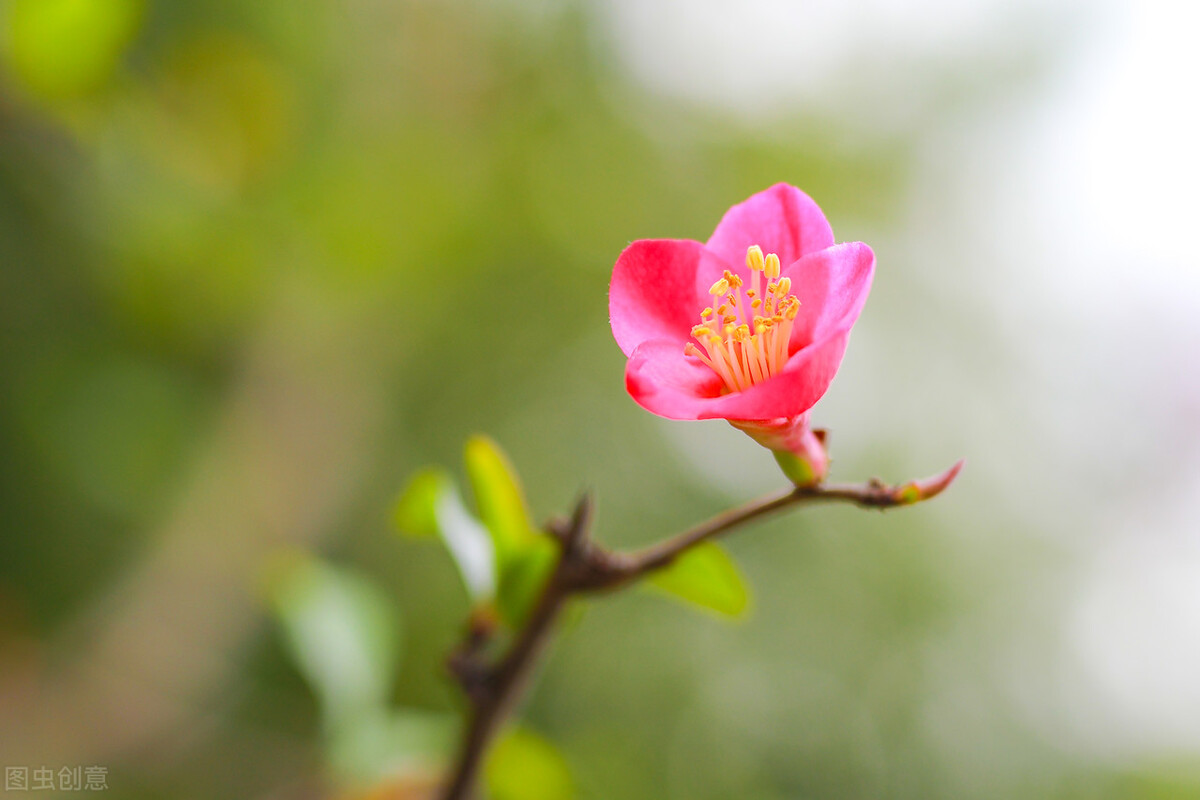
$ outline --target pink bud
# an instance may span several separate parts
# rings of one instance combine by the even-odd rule
[[[893,490],[893,497],[898,503],[907,504],[912,504],[933,498],[945,490],[955,480],[965,463],[965,459],[961,459],[950,468],[942,473],[933,477],[911,482]]]

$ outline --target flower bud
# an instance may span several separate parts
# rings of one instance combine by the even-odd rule
[[[965,460],[960,460],[950,468],[937,476],[911,482],[895,489],[893,496],[896,501],[903,504],[912,504],[933,498],[945,490],[955,479],[963,467]]]

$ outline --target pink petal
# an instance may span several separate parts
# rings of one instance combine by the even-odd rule
[[[684,355],[682,343],[669,340],[654,340],[641,343],[626,364],[626,388],[635,401],[652,412],[673,419],[699,419],[699,415],[720,392],[722,383],[716,374],[698,360]]]
[[[690,338],[690,329],[699,322],[699,313],[703,308],[695,290],[695,276],[699,263],[712,258],[700,243],[689,240],[640,240],[634,242],[623,251],[615,264],[610,288],[609,303],[610,318],[614,337],[624,353],[629,357],[642,342],[654,339],[665,339],[682,342]]]
[[[696,359],[685,357],[675,342],[657,341],[647,342],[640,346],[627,363],[626,386],[632,397],[647,410],[667,418],[685,420],[720,418],[738,420],[766,420],[799,415],[809,410],[827,390],[839,366],[846,347],[849,331],[848,327],[821,342],[813,344],[792,356],[784,370],[773,378],[744,391],[720,395],[721,382],[714,373]]]
[[[873,279],[875,256],[871,249],[863,243],[856,242],[836,245],[804,257],[786,267],[782,274],[792,280],[791,292],[801,301],[800,312],[795,322],[790,339],[790,348],[793,352],[812,342],[826,338],[834,332],[851,326],[859,315],[866,300]]]
[[[752,245],[758,244],[765,253],[776,253],[785,266],[808,254],[828,247],[834,243],[833,233],[822,211],[810,197],[794,187],[780,183],[727,210],[706,244],[707,248],[724,261],[737,268],[745,278],[745,252]],[[720,275],[719,270],[701,290],[706,290]]]
[[[731,393],[716,399],[700,418],[715,418],[757,420],[765,420],[799,415],[811,409],[828,389],[841,363],[848,341],[850,329],[848,324],[844,329],[793,354],[782,372],[770,379],[741,392]]]

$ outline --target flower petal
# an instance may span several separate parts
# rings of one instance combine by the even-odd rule
[[[820,342],[815,343],[792,355],[783,371],[771,379],[743,391],[719,395],[722,383],[712,371],[695,359],[685,356],[675,342],[653,341],[643,343],[628,361],[626,371],[626,388],[637,403],[655,414],[676,420],[718,419],[743,420],[766,420],[799,415],[809,410],[826,392],[838,369],[848,341],[848,326]]]
[[[699,322],[700,303],[695,290],[695,277],[698,265],[704,260],[712,260],[700,243],[689,240],[664,240],[636,240],[622,252],[615,265],[610,286],[609,305],[610,319],[614,337],[624,353],[629,357],[642,342],[653,339],[666,339],[682,342],[690,338],[691,327]]]
[[[792,280],[792,292],[801,302],[800,312],[795,321],[791,336],[789,349],[794,352],[813,342],[826,338],[834,332],[849,328],[857,318],[865,302],[871,286],[876,259],[871,248],[860,242],[835,245],[804,257],[786,267],[782,274]]]
[[[811,409],[828,389],[841,363],[848,341],[850,329],[849,325],[820,341],[816,342],[793,354],[781,373],[744,391],[727,394],[711,401],[697,419],[719,418],[745,420],[764,420],[799,415]]]
[[[718,396],[722,386],[721,379],[710,369],[698,360],[684,355],[683,347],[679,342],[670,340],[654,340],[641,343],[626,364],[626,388],[635,401],[652,412],[671,419],[700,419],[699,415]]]
[[[709,250],[745,274],[746,251],[751,245],[758,244],[765,253],[776,253],[784,266],[808,254],[831,246],[834,242],[832,230],[822,211],[808,195],[788,184],[780,183],[751,197],[727,211],[706,244]],[[718,279],[719,271],[708,284]]]

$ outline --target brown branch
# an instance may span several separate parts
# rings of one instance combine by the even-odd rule
[[[484,753],[500,725],[523,693],[531,671],[549,639],[549,633],[574,589],[572,575],[586,559],[586,546],[592,515],[592,500],[587,494],[578,503],[570,523],[557,531],[562,549],[554,570],[548,579],[536,604],[507,655],[472,685],[462,678],[463,674],[480,675],[480,670],[460,665],[456,671],[472,704],[471,715],[461,743],[455,769],[441,796],[442,800],[466,800],[472,796]],[[459,652],[464,661],[482,648],[472,646]]]
[[[769,495],[716,516],[684,532],[639,551],[623,553],[604,550],[589,539],[592,511],[591,497],[585,495],[577,505],[571,521],[550,526],[561,546],[560,556],[534,608],[507,654],[493,666],[481,663],[487,633],[473,623],[463,645],[450,657],[451,672],[459,679],[472,708],[452,775],[440,796],[441,800],[470,800],[488,744],[525,690],[532,669],[542,652],[560,612],[573,595],[618,588],[665,567],[689,549],[754,520],[796,505],[823,502],[847,502],[863,507],[883,509],[916,503],[937,495],[954,480],[962,466],[961,460],[942,475],[893,487],[874,479],[864,484],[826,484],[795,488]]]
[[[610,555],[610,574],[614,584],[625,583],[667,566],[688,549],[751,521],[796,505],[835,501],[848,502],[862,507],[882,509],[911,504],[932,498],[943,491],[955,478],[963,465],[961,460],[944,473],[932,478],[893,487],[874,479],[864,484],[822,484],[775,493],[722,513],[691,529],[635,553]]]

